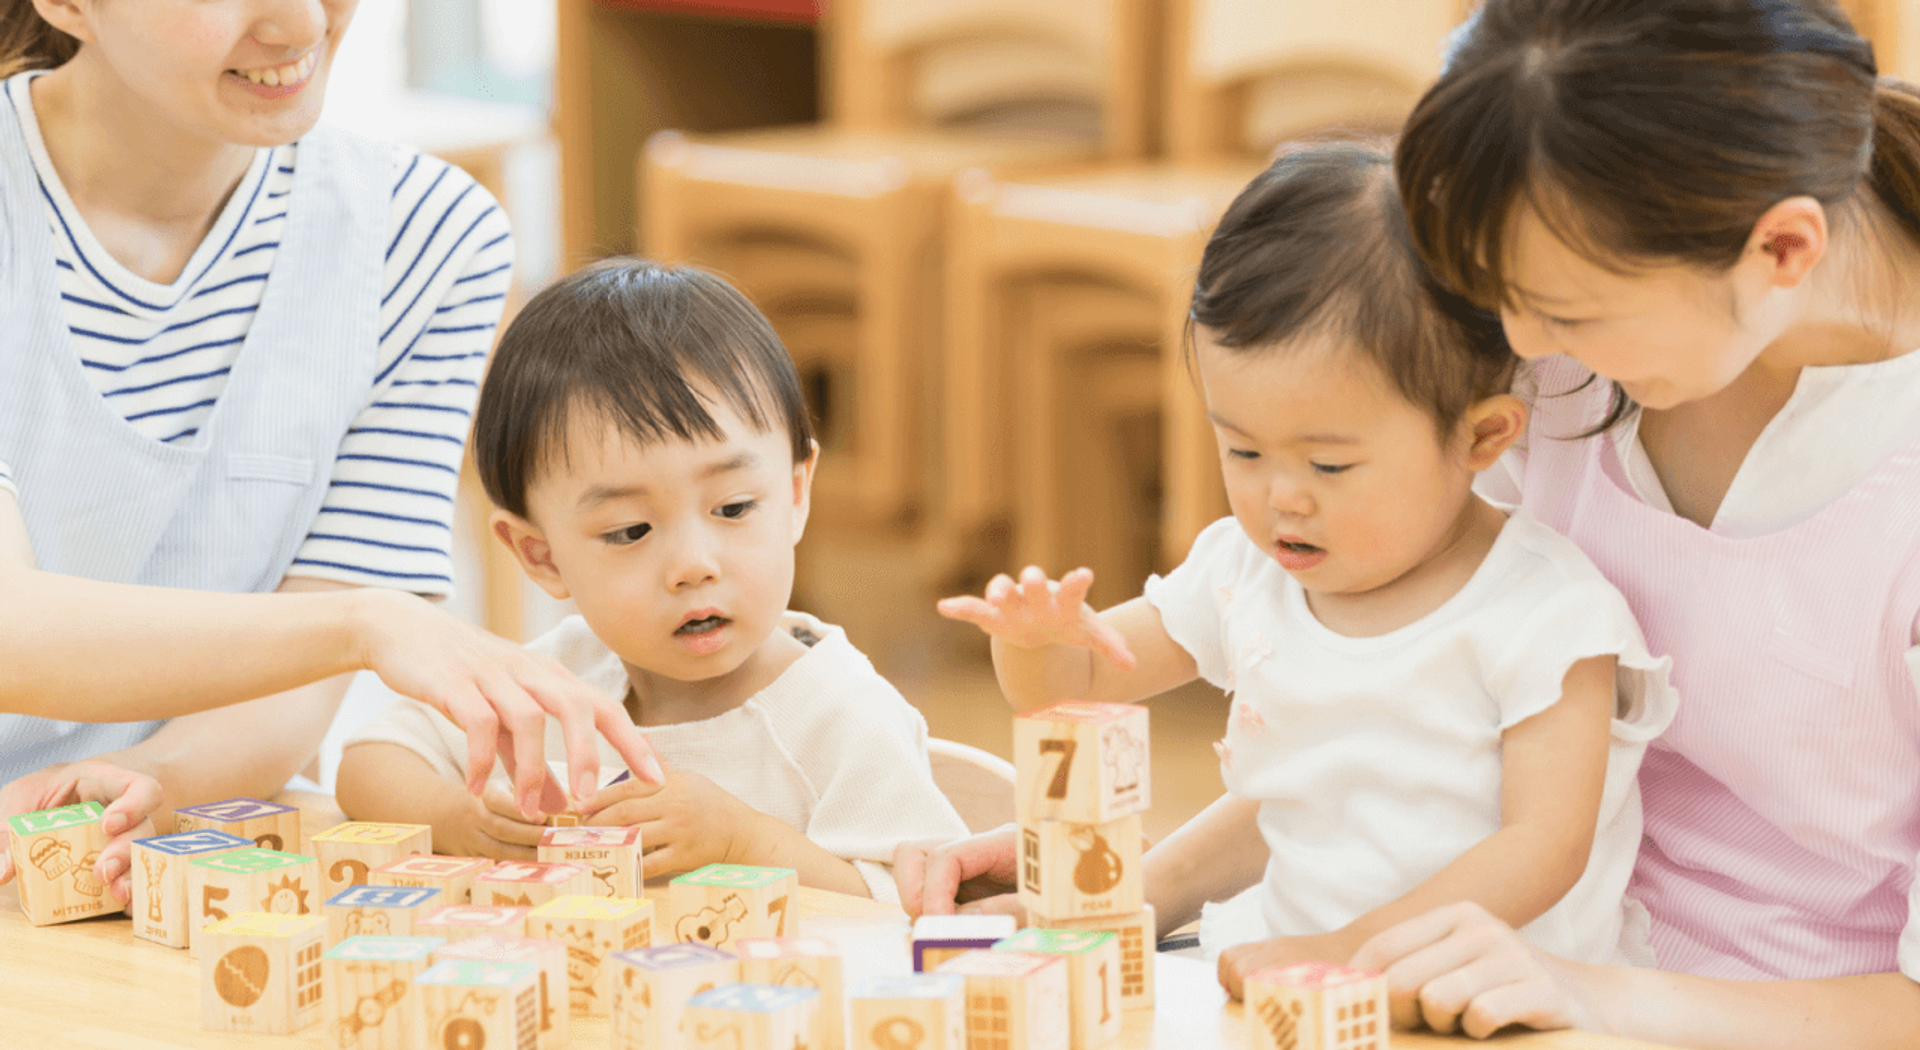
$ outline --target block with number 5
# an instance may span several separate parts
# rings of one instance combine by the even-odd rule
[[[1148,810],[1151,801],[1147,709],[1140,705],[1067,701],[1021,715],[1013,722],[1016,772],[1016,816],[1021,822],[1057,820],[1099,825]]]

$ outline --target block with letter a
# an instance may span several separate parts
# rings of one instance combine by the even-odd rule
[[[174,831],[216,830],[246,838],[258,847],[282,852],[301,853],[300,812],[294,807],[252,798],[240,797],[174,810]]]
[[[797,874],[793,869],[713,864],[673,879],[668,890],[673,919],[672,940],[725,948],[738,938],[788,936],[797,929]]]

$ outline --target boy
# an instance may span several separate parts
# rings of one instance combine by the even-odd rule
[[[537,295],[502,336],[476,411],[474,449],[483,484],[496,506],[491,527],[536,584],[557,599],[572,599],[581,612],[528,646],[623,700],[666,767],[664,787],[623,780],[575,803],[587,824],[640,826],[649,879],[717,862],[793,867],[805,885],[891,900],[895,893],[887,865],[900,841],[964,834],[964,824],[930,779],[924,720],[848,641],[840,629],[786,610],[818,452],[791,361],[763,316],[736,291],[707,272],[611,259],[576,273]],[[338,774],[338,799],[354,819],[431,823],[438,853],[530,858],[543,827],[524,822],[503,790],[474,799],[459,784],[464,741],[455,728],[425,706],[404,699],[349,741]],[[564,755],[553,733],[548,757]]]

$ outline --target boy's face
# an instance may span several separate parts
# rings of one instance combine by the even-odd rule
[[[737,670],[765,643],[787,606],[793,582],[794,551],[807,519],[813,460],[796,465],[784,431],[758,431],[728,405],[711,399],[705,405],[724,435],[719,441],[688,442],[675,438],[644,446],[591,412],[570,412],[564,456],[553,455],[528,490],[529,523],[497,511],[495,529],[504,534],[534,580],[556,598],[572,598],[596,635],[633,668],[681,681],[705,681]]]

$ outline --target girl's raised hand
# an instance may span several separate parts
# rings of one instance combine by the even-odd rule
[[[1028,566],[1017,581],[1002,573],[988,583],[984,598],[962,596],[944,599],[936,606],[942,615],[974,624],[998,640],[1027,649],[1057,644],[1083,648],[1099,653],[1121,670],[1133,670],[1136,662],[1122,635],[1101,619],[1085,600],[1094,578],[1092,571],[1084,566],[1068,573],[1058,581],[1051,581],[1038,566]]]

